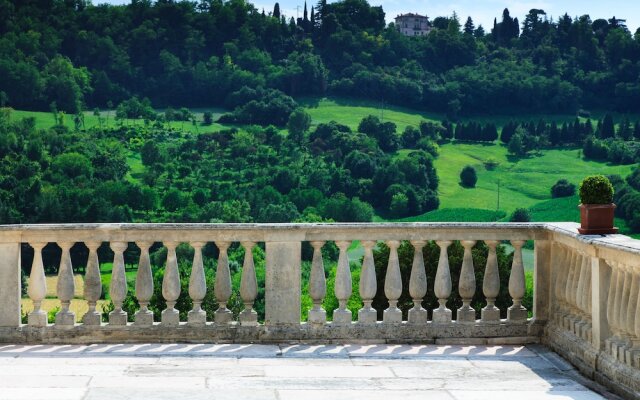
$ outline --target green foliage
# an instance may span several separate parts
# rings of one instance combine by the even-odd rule
[[[511,215],[509,219],[510,222],[530,222],[531,220],[531,215],[528,209],[524,208],[517,208]]]
[[[476,171],[473,166],[467,165],[462,170],[460,173],[460,181],[464,187],[472,188],[475,187],[478,179]]]
[[[608,204],[613,202],[614,189],[608,178],[601,175],[594,175],[585,178],[581,183],[579,189],[580,200],[582,204]]]
[[[552,186],[551,190],[551,194],[552,198],[556,198],[574,196],[576,191],[576,186],[565,179],[560,179]]]

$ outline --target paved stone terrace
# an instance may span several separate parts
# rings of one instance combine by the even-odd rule
[[[90,400],[153,399],[280,400],[351,399],[374,400],[402,399],[457,400],[488,399],[492,400],[589,399],[616,398],[604,392],[599,394],[587,388],[602,389],[581,377],[568,363],[542,346],[475,346],[327,345],[321,346],[299,345],[225,345],[147,344],[131,345],[50,346],[0,345],[0,399]]]

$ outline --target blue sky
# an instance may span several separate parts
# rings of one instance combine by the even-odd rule
[[[544,10],[555,19],[566,12],[572,16],[588,14],[594,19],[599,18],[610,18],[614,16],[621,18],[626,18],[629,29],[633,32],[640,26],[640,2],[636,0],[615,0],[611,1],[581,0],[456,0],[449,1],[436,0],[368,0],[373,5],[383,5],[388,23],[399,13],[413,12],[422,14],[426,14],[430,17],[450,15],[455,10],[464,22],[467,16],[471,16],[476,24],[482,23],[486,28],[491,28],[494,17],[499,17],[505,7],[510,9],[512,16],[517,16],[521,20],[528,11],[533,8],[540,8]],[[300,14],[305,0],[279,0],[282,11],[288,16],[296,16],[296,6],[300,6]],[[267,12],[273,9],[274,0],[248,0],[260,9],[264,8]],[[93,0],[94,4],[104,3],[119,4],[127,4],[130,0]],[[318,0],[309,0],[309,7]]]

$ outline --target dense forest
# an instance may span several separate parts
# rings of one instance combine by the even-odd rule
[[[387,25],[383,8],[370,6],[366,0],[345,0],[329,4],[324,0],[310,6],[298,20],[281,15],[277,4],[273,10],[259,10],[245,0],[156,1],[134,0],[127,6],[93,5],[85,0],[0,0],[0,102],[18,109],[49,110],[52,106],[69,113],[117,104],[134,96],[150,99],[155,106],[191,107],[233,104],[242,88],[263,91],[282,102],[291,97],[329,94],[352,96],[446,113],[453,119],[466,114],[527,111],[532,112],[569,112],[594,108],[623,111],[640,111],[640,31],[631,34],[622,19],[564,15],[553,21],[543,10],[533,9],[520,21],[505,10],[492,27],[475,26],[471,15],[464,24],[458,15],[433,17],[434,31],[423,37],[405,37],[391,24]],[[242,122],[242,109],[227,118]],[[252,107],[260,109],[259,100]],[[283,124],[285,120],[267,122]]]

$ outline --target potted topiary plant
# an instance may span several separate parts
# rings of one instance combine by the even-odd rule
[[[578,229],[580,234],[593,235],[618,233],[618,229],[614,227],[614,213],[616,206],[613,202],[613,198],[614,190],[609,180],[604,176],[600,175],[590,176],[585,178],[580,185],[579,192],[581,203],[579,206],[581,217],[581,227]]]

